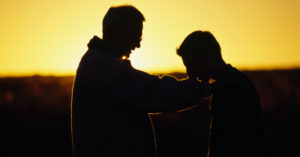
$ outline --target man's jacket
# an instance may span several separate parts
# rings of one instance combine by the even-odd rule
[[[131,65],[129,61],[124,61],[110,56],[103,45],[102,40],[96,37],[89,43],[89,49],[82,58],[78,67],[73,88],[72,105],[72,132],[74,151],[76,157],[140,157],[153,156],[154,152],[153,136],[151,134],[151,128],[147,114],[149,112],[167,112],[174,111],[191,106],[197,103],[198,99],[202,97],[202,88],[199,82],[194,79],[179,81],[171,77],[166,77],[160,78],[135,69]]]

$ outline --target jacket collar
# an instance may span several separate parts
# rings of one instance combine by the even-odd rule
[[[118,58],[113,56],[112,54],[114,54],[114,51],[109,44],[108,44],[103,40],[97,36],[94,36],[90,41],[88,44],[89,51],[90,50],[95,50],[103,55],[104,55],[108,57],[113,59],[114,60],[118,60],[122,62],[122,63],[129,64],[131,67],[131,63],[130,60],[126,59],[125,60],[121,60]]]

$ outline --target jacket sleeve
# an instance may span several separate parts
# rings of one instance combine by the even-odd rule
[[[121,94],[117,96],[130,102],[134,107],[141,109],[147,112],[171,112],[189,107],[195,105],[204,96],[204,85],[199,83],[196,79],[181,80],[181,81],[169,76],[165,76],[160,78],[156,76],[150,75],[141,71],[133,70],[128,76],[127,82],[123,84],[119,90],[121,92],[117,92],[114,94]]]
[[[169,112],[174,111],[195,105],[201,98],[208,95],[209,88],[206,87],[195,79],[190,79],[182,81],[179,81],[172,77],[166,76],[161,78],[157,76],[148,74],[144,72],[136,70],[130,66],[130,65],[113,60],[99,59],[89,56],[87,61],[86,55],[82,60],[77,71],[76,80],[81,86],[95,93],[100,97],[109,97],[123,103],[119,104],[142,110],[146,112]]]

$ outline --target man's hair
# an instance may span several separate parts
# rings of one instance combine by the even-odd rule
[[[121,5],[119,6],[112,6],[108,11],[105,16],[103,20],[103,34],[109,34],[113,32],[117,31],[117,32],[124,29],[124,27],[126,28],[130,28],[130,26],[134,26],[139,24],[145,21],[145,19],[143,15],[138,9],[133,6],[129,5]]]
[[[222,59],[221,53],[221,49],[219,44],[213,35],[208,31],[197,31],[193,32],[186,37],[181,45],[177,50],[177,54],[180,56],[190,55],[193,56],[200,56],[204,54],[210,55],[216,57],[216,59]]]

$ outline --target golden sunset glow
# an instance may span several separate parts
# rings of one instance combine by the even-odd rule
[[[86,51],[88,41],[95,35],[102,36],[102,19],[111,5],[131,4],[138,8],[144,15],[147,21],[144,23],[143,40],[140,48],[134,51],[130,58],[134,67],[151,73],[156,72],[184,71],[184,67],[180,58],[176,54],[176,49],[188,34],[196,30],[208,30],[212,32],[220,43],[225,61],[241,69],[267,69],[300,67],[300,0],[254,0],[250,1],[230,0],[215,0],[211,1],[197,0],[153,0],[149,1],[143,0],[28,0],[0,0],[0,22],[1,26],[0,33],[0,76],[31,75],[35,74],[44,75],[74,75],[81,57]]]

